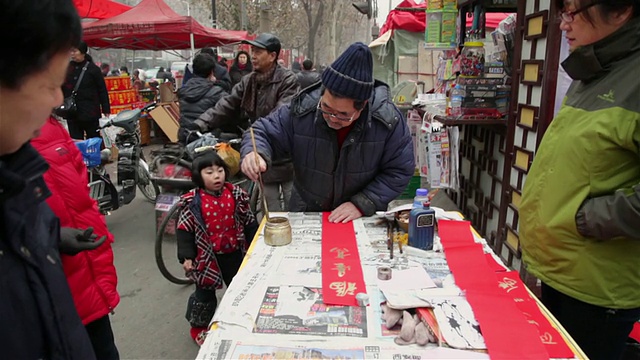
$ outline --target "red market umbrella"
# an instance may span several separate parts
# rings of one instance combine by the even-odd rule
[[[173,11],[163,0],[143,0],[142,2],[128,11],[114,17],[84,24],[83,39],[90,47],[99,48],[118,48],[134,50],[174,50],[191,48],[192,44],[191,34],[193,36],[193,45],[197,48],[220,46],[239,42],[247,38],[247,31],[234,31],[213,29],[205,27],[189,16],[182,16]]]
[[[104,19],[119,15],[131,9],[133,7],[111,0],[73,0],[74,5],[76,8],[78,13],[81,18],[96,19]]]

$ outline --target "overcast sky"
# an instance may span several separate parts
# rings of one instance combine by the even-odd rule
[[[377,22],[380,27],[382,26],[382,25],[385,21],[389,11],[391,6],[391,8],[395,8],[402,0],[375,0],[373,1],[377,1],[378,7],[378,13]]]

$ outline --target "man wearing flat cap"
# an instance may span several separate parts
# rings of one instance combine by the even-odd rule
[[[238,133],[238,127],[246,128],[258,118],[266,116],[272,111],[282,105],[289,103],[299,89],[296,75],[291,71],[277,64],[278,57],[281,49],[281,44],[278,38],[271,34],[263,33],[254,40],[246,40],[242,42],[251,45],[251,60],[253,68],[253,72],[243,77],[239,83],[234,86],[230,94],[224,97],[213,107],[200,116],[191,126],[190,130],[198,130],[204,132],[209,130],[220,129],[224,132]],[[283,155],[272,160],[272,166],[268,172],[264,174],[263,179],[268,209],[272,211],[282,211],[286,209],[292,189],[293,167],[287,155]]]
[[[248,132],[244,133],[241,151],[242,158],[241,169],[249,177],[255,180],[260,172],[267,171],[273,159],[286,154],[291,154],[295,172],[294,187],[290,203],[290,211],[305,211],[309,212],[330,211],[329,222],[347,222],[363,216],[369,216],[380,210],[386,210],[389,202],[395,199],[407,186],[415,168],[412,141],[408,127],[399,109],[392,104],[389,86],[373,79],[372,53],[364,43],[354,43],[323,72],[321,83],[308,87],[295,96],[289,105],[281,107],[253,124],[259,157],[257,165]]]

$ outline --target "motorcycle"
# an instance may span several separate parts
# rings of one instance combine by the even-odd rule
[[[117,182],[113,182],[106,170],[105,165],[111,154],[109,149],[101,150],[100,155],[101,160],[98,165],[89,167],[89,187],[91,197],[96,200],[102,213],[107,214],[127,204],[131,203],[136,196],[136,186],[150,202],[155,202],[156,198],[159,193],[158,185],[152,181],[148,166],[141,148],[141,137],[138,125],[139,119],[143,113],[147,112],[157,104],[153,103],[141,109],[123,111],[103,126],[99,127],[99,131],[112,126],[123,129],[116,135],[115,144],[118,150],[117,171]]]

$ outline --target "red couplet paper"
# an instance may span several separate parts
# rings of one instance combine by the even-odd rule
[[[512,298],[502,291],[496,279],[496,273],[488,264],[481,245],[474,242],[469,222],[440,220],[438,224],[440,237],[447,261],[454,277],[456,283],[464,292],[478,322],[491,359],[549,359],[549,355],[541,340],[537,330],[533,325],[529,324],[524,314],[517,307]]]
[[[551,358],[574,358],[574,354],[560,334],[558,330],[552,326],[548,319],[543,315],[537,303],[531,298],[530,293],[526,290],[525,285],[520,278],[518,272],[514,271],[507,271],[509,272],[496,273],[500,288],[513,299],[516,305],[525,316],[529,323],[537,327],[541,341],[546,348],[548,353]]]
[[[496,272],[502,272],[506,271],[506,269],[496,261],[492,254],[486,252],[485,257],[487,262],[491,269]]]
[[[324,304],[335,305],[358,306],[356,295],[360,293],[366,293],[366,289],[354,230],[352,222],[344,223],[331,223],[328,219],[329,213],[325,212],[323,216],[322,229],[322,291]]]
[[[631,338],[639,342],[640,342],[640,322],[636,322],[629,336]]]

